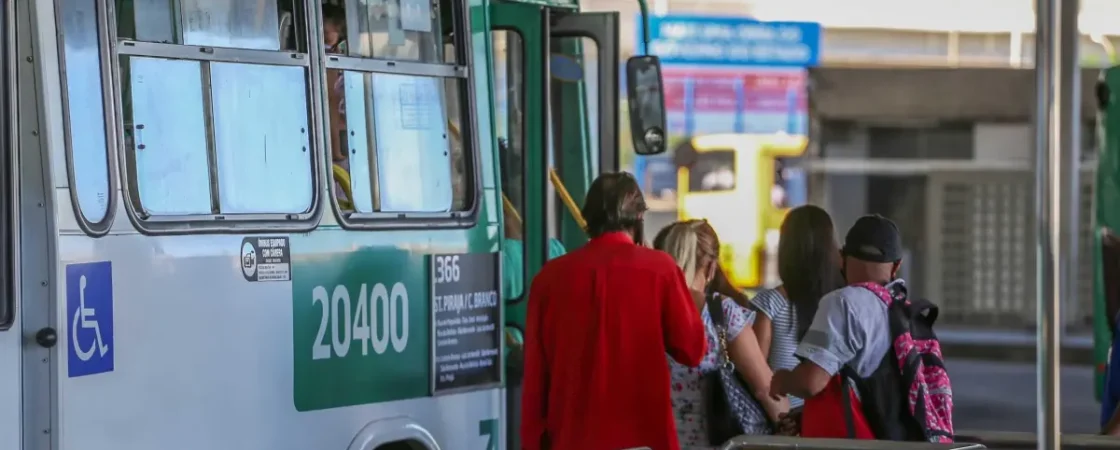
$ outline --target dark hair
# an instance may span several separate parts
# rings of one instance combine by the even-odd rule
[[[788,299],[795,307],[797,313],[796,322],[798,340],[802,338],[809,327],[817,310],[820,299],[826,294],[843,286],[844,282],[839,267],[839,248],[836,240],[834,226],[829,214],[821,208],[813,205],[805,205],[791,210],[785,218],[781,226],[778,248],[778,272]]]
[[[667,238],[669,233],[673,227],[677,223],[675,222],[663,227],[655,236],[652,245],[654,249],[663,250],[665,247],[665,242]]]
[[[643,226],[643,214],[648,210],[643,195],[636,180],[631,174],[624,172],[605,173],[596,178],[589,188],[581,213],[586,221],[588,235],[593,238],[609,232],[628,232],[634,235],[635,241],[641,244],[641,234]]]
[[[343,30],[346,28],[346,16],[345,9],[340,6],[332,4],[323,4],[322,7],[323,19],[324,23],[330,23],[334,24]]]

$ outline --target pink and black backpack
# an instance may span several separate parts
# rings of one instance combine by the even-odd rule
[[[939,342],[932,328],[938,316],[938,307],[925,299],[909,299],[904,283],[894,283],[886,286],[874,283],[862,283],[853,286],[869,289],[887,305],[893,351],[888,352],[875,372],[869,378],[861,378],[850,369],[844,369],[844,375],[854,382],[858,390],[863,412],[877,439],[903,441],[922,441],[938,443],[952,443],[954,433],[952,420],[953,402],[950,380],[945,367]]]

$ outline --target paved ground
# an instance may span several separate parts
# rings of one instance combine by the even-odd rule
[[[956,429],[1035,432],[1037,402],[1035,368],[1030,364],[958,360],[947,362],[954,389],[955,414],[954,420]],[[1100,408],[1093,396],[1092,370],[1086,366],[1069,366],[1062,369],[1061,420],[1063,432],[1072,433],[1094,433],[1098,431]]]

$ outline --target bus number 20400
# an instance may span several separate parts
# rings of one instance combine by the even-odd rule
[[[329,295],[326,287],[316,286],[312,292],[312,303],[321,305],[320,324],[312,348],[312,359],[317,360],[347,357],[353,343],[359,343],[362,356],[369,355],[370,346],[375,354],[383,354],[391,347],[394,352],[401,353],[407,348],[409,333],[409,299],[407,290],[403,283],[397,282],[389,290],[383,283],[376,283],[368,290],[366,284],[360,285],[356,303],[345,285],[337,285]],[[328,329],[330,334],[329,344],[327,340]]]

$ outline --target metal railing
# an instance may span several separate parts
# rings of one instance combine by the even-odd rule
[[[741,436],[733,439],[723,445],[720,450],[978,450],[982,449],[1003,450],[1036,449],[1038,445],[1038,439],[1036,433],[1011,432],[972,431],[967,430],[957,434],[956,438],[958,442],[953,444],[935,444],[931,443],[864,440],[803,438],[782,436]],[[1061,447],[1066,450],[1120,450],[1120,439],[1113,437],[1093,435],[1063,434],[1061,438]]]
[[[1038,445],[1038,438],[1035,433],[1019,432],[1005,432],[962,430],[956,437],[958,441],[976,442],[983,444],[986,448],[1002,450],[1029,449],[1036,449]],[[1096,435],[1072,434],[1061,434],[1061,448],[1067,450],[1110,450],[1120,449],[1120,438]]]
[[[936,450],[978,450],[988,448],[981,444],[971,443],[938,444],[919,442],[908,442],[864,440],[804,438],[794,437],[757,435],[759,436],[742,436],[734,438],[722,446],[721,450],[760,450],[764,449],[783,450]]]

